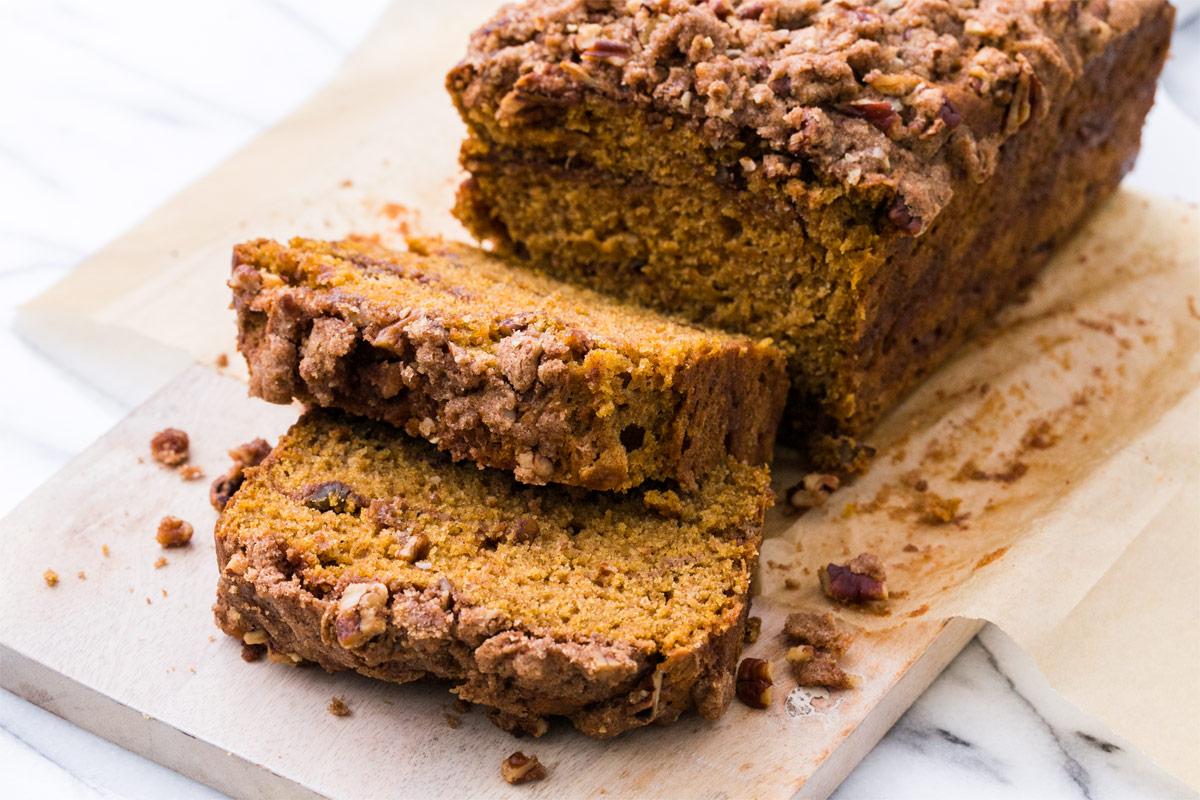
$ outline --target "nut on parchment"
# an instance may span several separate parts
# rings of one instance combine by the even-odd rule
[[[863,553],[843,566],[831,563],[819,569],[819,577],[822,589],[827,596],[844,604],[879,607],[888,600],[885,571],[878,558],[868,553]]]
[[[754,658],[744,658],[738,666],[735,685],[735,694],[742,703],[752,708],[763,709],[770,707],[773,681],[773,671],[770,661]]]
[[[508,757],[501,765],[501,775],[506,782],[513,785],[518,785],[545,778],[546,774],[545,767],[540,764],[536,755],[526,755],[518,750]]]
[[[343,592],[337,606],[337,613],[334,624],[334,631],[340,646],[349,649],[359,647],[386,630],[386,610],[389,594],[386,585],[379,582],[350,584]]]

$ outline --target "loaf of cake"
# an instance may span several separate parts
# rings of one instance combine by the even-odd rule
[[[397,425],[459,458],[510,471],[523,483],[565,483],[596,490],[626,489],[648,480],[673,481],[688,487],[731,457],[756,465],[769,459],[788,387],[783,354],[771,344],[683,323],[509,265],[476,248],[433,240],[411,241],[409,251],[394,252],[367,238],[332,242],[297,239],[286,245],[263,239],[236,246],[231,284],[239,327],[239,347],[249,364],[251,393],[272,402],[336,407]]]
[[[456,214],[476,236],[565,278],[710,325],[774,340],[787,352],[792,385],[787,422],[802,430],[856,434],[866,429],[958,344],[967,329],[1017,293],[1132,166],[1169,41],[1174,10],[1163,0],[632,0],[530,0],[507,6],[473,35],[467,56],[448,76],[448,87],[470,131],[460,159],[471,175],[461,187]]]
[[[459,698],[486,706],[497,724],[541,735],[550,716],[564,715],[584,734],[603,739],[640,726],[669,724],[691,707],[708,719],[721,715],[731,700],[765,508],[770,501],[767,470],[726,457],[697,491],[639,488],[622,493],[591,492],[573,487],[531,487],[515,482],[510,473],[452,462],[449,456],[389,425],[324,409],[307,412],[259,467],[253,467],[217,521],[216,546],[220,572],[216,619],[223,631],[285,663],[315,662],[328,670],[351,670],[397,683],[432,677],[449,681]]]

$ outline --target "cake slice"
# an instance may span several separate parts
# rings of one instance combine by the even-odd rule
[[[606,738],[639,726],[671,723],[691,707],[709,719],[721,715],[731,700],[765,508],[770,501],[767,467],[749,467],[727,456],[695,492],[642,487],[623,493],[597,493],[569,487],[528,487],[500,471],[453,463],[447,455],[389,425],[326,410],[308,411],[229,501],[215,528],[220,576],[215,616],[222,630],[252,646],[266,644],[273,660],[296,664],[305,661],[402,683],[428,677],[448,680],[460,698],[487,706],[497,724],[541,734],[550,715],[563,715],[588,736]]]
[[[434,443],[454,457],[513,472],[522,483],[554,482],[600,490],[626,489],[648,480],[673,480],[689,487],[731,457],[753,464],[768,461],[786,393],[786,371],[782,354],[769,343],[684,324],[511,266],[477,248],[431,240],[413,241],[408,252],[394,252],[367,238],[333,242],[296,239],[287,245],[261,239],[234,247],[232,286],[239,327],[239,347],[249,364],[251,393],[272,402],[336,407],[394,424]]]
[[[862,433],[953,350],[971,327],[1015,295],[1112,190],[1133,163],[1171,36],[1173,9],[1165,0],[981,0],[977,2],[766,0],[528,0],[507,5],[473,35],[466,58],[449,74],[448,87],[469,129],[461,163],[472,175],[461,187],[456,214],[476,236],[565,278],[710,325],[774,340],[788,355],[794,391],[786,419],[801,432]]]

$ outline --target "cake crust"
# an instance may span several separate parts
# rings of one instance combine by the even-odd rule
[[[286,246],[265,239],[236,246],[231,283],[239,326],[239,348],[249,364],[251,393],[270,401],[336,407],[386,421],[433,442],[456,458],[511,471],[524,483],[561,483],[599,490],[627,489],[649,479],[676,481],[690,487],[729,455],[752,464],[769,459],[788,384],[783,354],[770,344],[684,324],[509,266],[477,249],[435,240],[412,241],[408,252],[394,252],[366,239],[326,242],[296,239]]]
[[[215,614],[221,630],[251,645],[266,644],[272,660],[293,664],[308,662],[398,682],[429,678],[449,680],[459,698],[487,706],[496,724],[541,735],[547,716],[564,715],[583,733],[603,739],[648,724],[667,725],[692,707],[709,719],[720,715],[730,703],[769,488],[765,468],[750,468],[731,459],[705,488],[665,501],[663,490],[632,490],[624,495],[522,487],[505,474],[452,463],[430,446],[384,425],[320,410],[305,415],[234,495],[216,525],[216,551],[221,572]]]

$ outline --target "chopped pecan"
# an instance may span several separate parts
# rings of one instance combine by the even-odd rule
[[[513,544],[524,544],[536,540],[540,531],[540,525],[535,518],[528,516],[520,516],[511,523],[506,532],[506,539]]]
[[[394,552],[398,558],[411,563],[424,559],[429,551],[431,543],[427,535],[420,532],[408,535],[397,547]]]
[[[308,507],[321,512],[332,511],[338,513],[354,513],[367,504],[349,485],[339,481],[321,482],[305,490],[303,503]]]
[[[840,111],[849,116],[865,120],[886,135],[890,137],[897,133],[903,121],[889,101],[857,100],[838,107]]]
[[[158,461],[168,466],[178,466],[188,459],[189,453],[189,438],[187,433],[179,429],[173,428],[167,428],[157,433],[150,442],[150,447],[153,457]]]
[[[920,217],[911,214],[902,196],[897,195],[888,213],[888,217],[897,228],[911,235],[915,236],[920,233],[923,227],[923,222]]]
[[[526,755],[520,751],[516,751],[501,764],[501,775],[506,782],[513,785],[518,785],[545,778],[546,772],[544,766],[540,764],[536,755]]]
[[[387,626],[386,617],[386,610],[388,599],[388,589],[382,582],[351,584],[347,586],[338,602],[334,627],[335,634],[340,645],[348,649],[359,647],[385,631]]]
[[[654,719],[657,715],[663,677],[663,673],[658,669],[645,676],[628,698],[630,714],[643,714],[643,712],[649,711],[648,719]]]
[[[735,694],[742,703],[752,708],[763,709],[770,707],[773,681],[773,671],[770,662],[755,658],[744,658],[738,666],[735,684]]]
[[[620,64],[631,55],[631,48],[627,43],[601,39],[597,39],[585,50],[581,54],[582,59],[610,61],[616,64]]]
[[[787,490],[786,495],[788,507],[795,510],[805,510],[823,505],[831,494],[839,487],[840,482],[837,476],[832,474],[812,472],[808,474],[798,483]]]
[[[822,589],[826,595],[840,602],[855,605],[865,605],[885,602],[888,598],[885,573],[879,560],[871,554],[863,553],[845,565],[829,564],[819,569],[819,576]]]
[[[189,523],[173,516],[166,516],[161,520],[157,530],[156,539],[159,544],[165,548],[181,547],[189,543],[194,531],[193,526]]]
[[[943,103],[938,112],[938,116],[945,124],[948,130],[953,131],[962,123],[963,119],[954,105],[948,97],[943,99]]]

